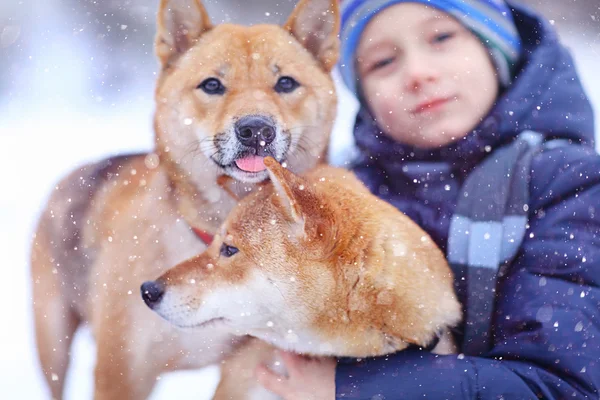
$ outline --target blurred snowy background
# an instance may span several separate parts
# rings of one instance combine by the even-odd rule
[[[153,93],[157,67],[153,52],[154,23],[158,0],[0,0],[0,174],[2,185],[0,200],[0,237],[2,284],[0,299],[3,310],[0,325],[0,393],[2,398],[42,399],[49,398],[36,359],[31,310],[28,262],[31,236],[40,208],[57,180],[78,164],[117,153],[152,148],[151,118],[153,110]],[[600,80],[596,77],[600,64],[600,2],[596,0],[526,0],[528,4],[539,10],[554,23],[564,41],[573,52],[584,83],[598,115],[600,111]],[[260,21],[282,23],[295,4],[295,0],[205,0],[213,22],[233,22],[247,24]],[[151,399],[210,399],[219,373],[215,366],[200,371],[173,373],[162,378]],[[89,399],[91,395],[94,344],[87,329],[77,335],[74,346],[74,356],[67,382],[67,399]],[[340,98],[339,115],[332,141],[332,162],[340,164],[352,153],[351,129],[356,103],[338,84]]]

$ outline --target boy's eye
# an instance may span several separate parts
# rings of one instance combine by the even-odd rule
[[[388,57],[390,58],[383,59],[373,64],[370,69],[373,71],[384,67],[390,64],[394,61],[394,58],[392,57]]]
[[[239,249],[235,247],[223,243],[221,247],[220,252],[221,256],[228,257],[230,257],[234,255],[239,252]]]
[[[446,33],[441,33],[437,34],[434,36],[432,41],[434,44],[438,44],[446,41],[454,37],[456,35],[452,32],[444,32]]]

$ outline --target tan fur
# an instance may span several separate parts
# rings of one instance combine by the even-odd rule
[[[448,353],[453,351],[448,331],[461,320],[461,308],[453,290],[453,276],[444,256],[427,234],[407,217],[392,206],[376,198],[348,171],[322,165],[302,177],[291,174],[270,158],[267,163],[273,183],[241,201],[228,217],[212,245],[203,253],[169,270],[156,281],[164,287],[165,296],[152,308],[175,325],[204,327],[201,315],[210,315],[211,323],[228,328],[237,333],[251,335],[280,347],[307,354],[358,357],[381,355],[404,349],[411,344],[427,346],[436,335],[443,335],[437,352]],[[245,399],[247,395],[241,392],[252,386],[248,368],[253,369],[252,363],[269,359],[263,344],[255,344],[259,350],[244,349],[226,363],[220,394],[224,398]],[[240,251],[229,258],[221,253],[223,244],[236,247]],[[231,303],[236,296],[242,296],[238,303]],[[235,390],[235,394],[224,395],[229,390]],[[225,382],[234,379],[238,384]]]
[[[302,172],[323,162],[336,108],[334,85],[329,73],[337,58],[336,43],[338,11],[335,0],[302,0],[285,27],[266,25],[247,27],[212,24],[199,0],[161,0],[155,48],[161,64],[156,90],[155,132],[156,146],[154,153],[112,159],[85,166],[75,171],[57,185],[41,217],[32,249],[32,279],[37,340],[41,364],[54,398],[61,399],[71,337],[80,323],[89,322],[98,346],[94,399],[143,399],[149,395],[159,374],[172,369],[201,367],[219,361],[242,341],[218,326],[199,334],[185,333],[175,329],[146,308],[139,295],[140,284],[159,275],[166,269],[202,251],[206,246],[190,231],[192,226],[213,234],[238,200],[255,190],[267,176],[266,172],[247,178],[234,169],[227,170],[216,163],[214,156],[227,153],[218,145],[232,132],[235,122],[248,115],[266,115],[272,120],[283,144],[272,153],[296,172]],[[332,13],[333,21],[303,25],[317,31],[318,41],[310,40],[310,49],[302,44],[295,18],[306,18],[306,10],[315,8]],[[196,87],[208,77],[218,77],[228,87],[224,96],[211,96]],[[280,76],[292,76],[302,85],[292,93],[275,93],[274,86]],[[224,186],[222,175],[229,175],[235,178]]]

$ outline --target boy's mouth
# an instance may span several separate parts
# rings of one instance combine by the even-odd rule
[[[421,114],[438,110],[447,104],[455,98],[451,97],[440,97],[438,98],[429,99],[423,102],[418,104],[412,111],[413,114]]]

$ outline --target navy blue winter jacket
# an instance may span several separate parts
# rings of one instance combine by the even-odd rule
[[[438,356],[424,351],[408,350],[389,356],[339,364],[336,371],[336,397],[355,399],[599,399],[600,392],[600,158],[593,149],[594,124],[591,107],[581,86],[570,55],[560,44],[552,28],[540,18],[524,8],[514,6],[514,14],[524,45],[523,64],[516,79],[480,126],[462,140],[441,150],[425,151],[400,145],[385,137],[359,114],[354,134],[363,156],[355,171],[374,193],[399,208],[424,228],[442,249],[446,250],[449,223],[455,206],[457,194],[466,175],[493,149],[509,141],[522,131],[529,129],[554,137],[571,139],[572,145],[544,151],[533,160],[530,188],[529,228],[519,252],[505,279],[498,283],[496,310],[493,320],[495,335],[491,351],[483,357],[457,356]],[[432,163],[443,160],[452,162],[452,172],[416,177],[413,169],[406,169],[407,163]]]

